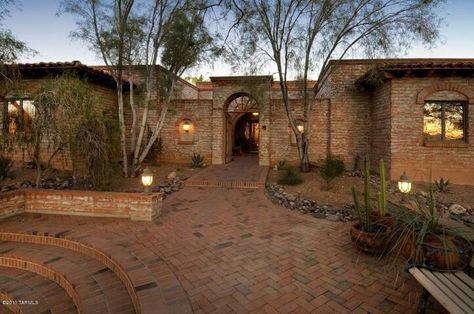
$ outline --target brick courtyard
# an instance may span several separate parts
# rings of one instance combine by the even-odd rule
[[[409,313],[415,310],[419,288],[403,271],[401,264],[384,267],[389,261],[360,254],[353,248],[348,233],[348,225],[319,220],[286,210],[270,203],[260,189],[187,188],[165,199],[163,215],[154,223],[132,222],[122,219],[111,219],[31,214],[13,217],[0,222],[2,232],[24,232],[82,241],[110,254],[122,264],[133,281],[144,312],[153,313],[233,313],[263,312],[296,313],[312,312],[319,313],[335,312],[374,313]],[[80,284],[75,284],[86,313],[98,312],[123,313],[134,311],[125,290],[109,272],[94,261],[48,245],[3,242],[0,247],[3,256],[21,256],[34,258],[62,272]],[[44,302],[57,313],[65,312],[71,303],[60,289],[52,296],[38,288],[34,294],[26,295]],[[5,274],[2,270],[1,291],[9,291],[7,285],[33,287],[30,276],[18,276],[10,271]],[[18,290],[12,290],[13,298]]]

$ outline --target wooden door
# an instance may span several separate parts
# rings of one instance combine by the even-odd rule
[[[225,163],[232,161],[232,159],[234,136],[233,124],[231,120],[229,115],[227,115],[226,120],[226,124],[225,145]]]

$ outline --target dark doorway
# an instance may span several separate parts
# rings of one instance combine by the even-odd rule
[[[259,148],[259,116],[258,112],[250,112],[241,116],[237,121],[235,125],[234,134],[233,155],[252,154],[258,154]]]

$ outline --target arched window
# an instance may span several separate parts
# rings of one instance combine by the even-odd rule
[[[230,113],[235,113],[254,112],[258,112],[257,104],[255,100],[253,98],[246,94],[238,94],[228,103],[227,112]]]

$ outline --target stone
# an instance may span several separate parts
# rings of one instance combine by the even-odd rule
[[[167,179],[170,180],[171,180],[175,179],[177,175],[176,172],[177,171],[173,171],[171,172],[167,175]]]
[[[326,216],[326,219],[330,221],[337,222],[335,221],[340,221],[340,217],[337,215],[330,214]]]
[[[458,204],[453,204],[449,207],[449,211],[451,214],[460,215],[465,214],[467,211],[467,209],[462,206]]]

